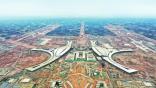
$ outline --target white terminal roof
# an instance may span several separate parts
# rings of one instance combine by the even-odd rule
[[[96,45],[95,42],[96,41],[91,41],[92,49],[94,52],[100,56],[102,57],[100,58],[102,58],[106,61],[118,68],[128,73],[132,73],[137,71],[137,70],[126,67],[114,61],[112,58],[113,55],[120,52],[127,52],[132,51],[132,49],[122,50],[115,50],[115,49],[110,52],[108,49],[105,49]]]
[[[68,51],[70,50],[72,43],[72,41],[68,42],[70,41],[68,41],[67,45],[56,49],[54,51],[41,49],[31,49],[37,51],[42,51],[47,53],[50,54],[50,58],[46,61],[40,64],[30,67],[26,68],[27,70],[32,71],[36,70],[44,66],[49,64],[58,59]]]

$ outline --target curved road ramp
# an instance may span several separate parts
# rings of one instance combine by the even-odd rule
[[[126,52],[130,52],[134,51],[131,49],[123,50],[109,49],[103,48],[99,46],[98,47],[95,43],[97,42],[95,41],[91,41],[91,46],[93,47],[91,47],[94,52],[104,60],[108,62],[118,68],[130,74],[131,73],[137,72],[137,70],[126,67],[116,62],[112,59],[112,56],[117,53]]]
[[[58,59],[71,49],[72,43],[72,41],[68,41],[66,46],[60,47],[61,48],[57,48],[53,50],[38,49],[32,49],[32,51],[41,51],[49,54],[50,55],[49,59],[44,62],[34,66],[26,68],[26,70],[33,71],[34,71],[43,67],[47,65],[52,63],[53,62]]]

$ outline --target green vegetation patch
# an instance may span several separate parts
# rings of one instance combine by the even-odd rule
[[[91,60],[92,59],[88,60],[79,58],[80,59],[73,60],[75,59],[68,59],[64,61],[66,62],[95,62],[97,61],[93,59]]]
[[[103,79],[106,79],[107,73],[103,71],[102,71],[101,75]]]
[[[61,72],[60,73],[60,77],[65,78],[67,76],[67,72],[65,71]]]

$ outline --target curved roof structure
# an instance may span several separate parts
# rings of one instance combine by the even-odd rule
[[[26,68],[26,70],[33,71],[34,71],[38,69],[51,63],[58,59],[63,55],[70,50],[72,43],[72,41],[68,42],[70,41],[68,41],[67,45],[56,49],[54,51],[42,49],[31,49],[34,51],[41,51],[49,54],[50,56],[50,58],[44,62],[40,64],[30,67]]]
[[[115,49],[110,52],[109,50],[105,49],[103,49],[103,48],[96,45],[95,42],[96,41],[91,41],[92,49],[95,53],[99,55],[102,59],[108,62],[118,68],[128,73],[133,73],[137,71],[137,70],[126,67],[114,61],[112,58],[113,55],[120,52],[129,52],[134,51],[132,49],[122,50],[115,50]]]

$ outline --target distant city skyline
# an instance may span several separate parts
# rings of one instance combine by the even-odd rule
[[[0,17],[7,16],[30,16],[57,17],[156,17],[156,1],[154,0],[4,0],[0,0]]]

